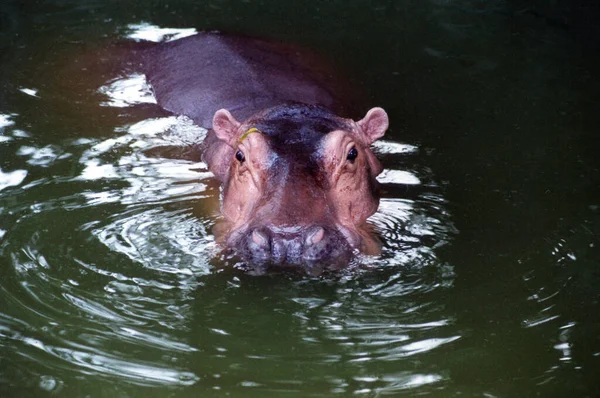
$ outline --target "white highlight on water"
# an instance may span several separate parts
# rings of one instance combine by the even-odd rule
[[[386,169],[376,178],[381,183],[400,184],[413,185],[417,185],[421,183],[418,177],[411,173],[407,171]]]
[[[147,23],[143,23],[139,24],[132,24],[128,25],[128,28],[131,32],[125,37],[138,41],[144,40],[145,41],[159,42],[166,41],[172,41],[196,34],[198,32],[193,28],[184,29],[166,28],[161,28],[158,26]]]
[[[20,87],[19,91],[24,92],[22,93],[38,98],[40,97],[37,95],[38,91],[37,89],[21,88]]]
[[[156,104],[157,102],[147,81],[145,75],[135,73],[113,81],[107,85],[100,87],[98,91],[103,94],[109,97],[108,101],[101,102],[100,106],[123,107],[128,107],[136,104],[149,103]]]
[[[373,143],[372,146],[376,153],[381,154],[395,154],[414,153],[419,149],[416,146],[389,141],[383,140],[378,140]]]
[[[0,191],[8,187],[12,186],[16,186],[21,184],[27,175],[27,170],[22,170],[22,169],[9,172],[2,172],[2,169],[0,169]]]
[[[0,114],[0,143],[5,142],[12,140],[12,139],[13,138],[2,135],[2,130],[6,127],[14,125],[15,122],[10,119],[15,115],[7,114]]]

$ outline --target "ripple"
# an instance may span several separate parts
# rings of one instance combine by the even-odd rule
[[[216,249],[212,236],[208,232],[206,228],[210,229],[210,224],[205,224],[189,213],[180,211],[172,212],[166,212],[156,209],[152,209],[128,216],[119,215],[114,222],[100,228],[94,229],[90,232],[112,251],[124,254],[132,260],[142,264],[148,268],[170,273],[189,275],[210,272],[211,267],[209,261]]]
[[[378,212],[374,215],[370,219],[384,239],[383,251],[382,255],[384,259],[391,259],[391,263],[398,264],[420,263],[427,264],[436,258],[435,251],[449,241],[456,232],[450,220],[447,212],[439,205],[444,199],[430,194],[416,200],[396,198],[382,198]]]
[[[377,388],[374,392],[382,394],[386,394],[403,390],[410,389],[422,386],[439,382],[447,378],[437,374],[411,374],[407,372],[405,373],[401,373],[394,375],[383,376],[381,380],[389,384],[385,387]]]
[[[170,236],[174,245],[183,250],[190,250],[190,264],[177,266],[173,252],[166,259],[163,251],[160,264],[150,257],[155,251],[144,252],[145,248],[139,247],[138,253],[147,257],[131,257],[143,262],[144,268],[126,266],[121,273],[112,260],[119,251],[98,259],[91,244],[89,257],[70,260],[66,257],[56,258],[56,252],[69,252],[75,235],[90,233],[89,228],[93,225],[97,226],[93,232],[110,231],[111,224],[104,229],[93,222],[78,232],[67,225],[52,225],[35,232],[21,249],[13,237],[27,231],[36,223],[60,210],[51,210],[23,219],[7,231],[12,237],[4,243],[3,251],[12,261],[15,285],[3,284],[2,296],[10,304],[0,315],[0,336],[5,338],[0,346],[5,347],[10,344],[10,350],[21,353],[36,364],[50,364],[54,370],[51,379],[39,377],[45,387],[52,387],[54,378],[59,381],[62,372],[81,373],[141,385],[192,385],[200,379],[193,372],[164,360],[171,357],[174,362],[195,352],[196,348],[186,343],[181,334],[189,321],[189,295],[198,287],[197,276],[208,272],[208,265],[198,261],[198,238],[193,242]],[[187,227],[194,228],[193,217],[174,212],[170,216],[169,221],[181,221]],[[52,246],[52,236],[63,236],[59,243]],[[144,223],[142,230],[153,228],[153,224]],[[158,235],[151,243],[161,245]],[[133,354],[142,349],[144,354]],[[11,318],[10,313],[19,314]]]
[[[386,349],[381,358],[383,360],[397,359],[400,356],[406,356],[413,355],[433,350],[444,344],[447,344],[458,340],[461,336],[453,336],[446,338],[435,338],[418,341],[403,345],[394,349]]]
[[[598,278],[590,269],[598,269],[597,236],[597,214],[591,213],[583,223],[570,226],[567,231],[560,234],[553,233],[546,238],[541,250],[525,254],[519,261],[526,271],[522,276],[523,283],[528,292],[522,299],[521,327],[530,333],[536,330],[549,338],[542,340],[539,344],[547,350],[548,358],[546,368],[538,377],[541,383],[547,383],[553,380],[559,380],[563,374],[581,374],[582,370],[587,371],[594,369],[595,363],[590,361],[592,355],[597,328],[587,329],[590,324],[586,324],[590,314],[594,313],[597,302],[585,298],[596,297],[598,290],[596,282]],[[587,334],[587,338],[581,338]]]
[[[88,316],[95,318],[102,318],[107,321],[118,322],[124,322],[125,318],[121,317],[116,312],[109,309],[104,305],[89,298],[78,296],[68,293],[63,293],[62,296],[75,307],[79,309]]]
[[[130,328],[122,328],[121,333],[107,335],[103,344],[98,344],[98,339],[91,334],[84,334],[80,336],[85,338],[85,344],[61,339],[63,345],[51,344],[32,336],[31,328],[24,325],[23,321],[7,318],[6,315],[0,315],[0,336],[4,339],[0,346],[6,347],[10,341],[15,345],[20,346],[19,350],[29,358],[52,364],[55,370],[77,368],[77,372],[83,372],[89,375],[93,374],[113,380],[118,379],[134,384],[150,386],[161,385],[191,385],[198,381],[199,377],[187,370],[154,362],[136,358],[130,360],[110,354],[92,346],[102,346],[119,335],[125,344],[134,342],[139,346],[150,348],[159,348],[172,354],[178,351],[184,353],[194,351],[194,349],[176,342],[171,342],[164,336],[159,337],[147,334],[138,333]],[[51,384],[45,384],[46,387],[59,387],[51,383],[56,377],[41,376],[41,380]],[[46,333],[44,340],[57,340]],[[49,358],[44,354],[50,354]]]
[[[121,379],[128,382],[146,386],[161,385],[192,385],[198,381],[200,378],[191,372],[169,368],[157,366],[151,363],[145,363],[141,361],[126,361],[117,357],[89,352],[46,345],[37,340],[25,338],[22,342],[33,346],[67,362],[71,365],[76,365],[88,372],[113,379]]]
[[[196,182],[211,176],[203,163],[184,159],[168,159],[160,157],[148,156],[143,151],[155,148],[176,146],[185,148],[202,141],[206,131],[194,125],[189,119],[182,117],[166,117],[168,118],[149,119],[129,126],[126,130],[127,134],[95,143],[88,149],[84,151],[79,161],[85,167],[74,180],[86,181],[109,180],[127,182],[127,187],[116,190],[84,192],[89,202],[94,205],[113,202],[120,202],[126,204],[139,204],[145,202],[175,201],[177,197],[187,200],[192,196],[198,197],[206,188],[206,184]]]

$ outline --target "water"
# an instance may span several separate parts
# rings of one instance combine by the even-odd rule
[[[596,152],[599,100],[597,7],[579,3],[433,1],[315,2],[298,7],[286,2],[146,2],[142,3],[48,1],[43,4],[8,2],[0,6],[0,331],[0,396],[128,397],[133,396],[353,396],[594,397],[600,395],[600,271],[600,178]],[[206,133],[188,121],[155,109],[142,76],[124,73],[117,63],[137,39],[188,34],[192,28],[236,31],[301,43],[331,55],[366,95],[366,107],[381,105],[393,121],[386,140],[374,148],[387,170],[380,178],[385,190],[381,208],[370,221],[384,243],[380,257],[358,256],[347,270],[315,276],[284,272],[257,276],[243,270],[215,244],[211,230],[218,221],[218,187],[191,148]]]

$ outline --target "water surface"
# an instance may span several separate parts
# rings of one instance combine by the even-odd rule
[[[600,394],[600,303],[600,175],[596,152],[599,101],[597,8],[580,3],[433,1],[309,2],[300,7],[288,2],[143,2],[48,1],[43,4],[8,2],[0,7],[0,396],[126,397],[141,396],[353,396],[594,397]],[[382,105],[392,118],[390,132],[374,149],[384,165],[382,206],[369,221],[382,240],[382,256],[357,256],[346,270],[316,276],[285,272],[252,275],[215,245],[212,228],[218,221],[218,185],[192,148],[206,133],[187,119],[159,111],[143,77],[117,63],[144,41],[171,40],[195,30],[220,29],[304,44],[331,56],[365,95],[365,108]]]

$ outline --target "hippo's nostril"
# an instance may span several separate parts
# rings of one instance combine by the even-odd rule
[[[311,245],[319,243],[323,239],[325,231],[322,227],[316,227],[308,233],[305,240],[306,244],[307,245]]]
[[[252,241],[257,245],[264,248],[268,246],[268,238],[265,233],[258,230],[254,230],[252,233]]]
[[[250,256],[256,261],[261,260],[266,260],[270,257],[271,251],[270,244],[271,246],[271,241],[268,233],[262,230],[255,229],[246,238],[246,247]]]
[[[303,263],[312,267],[316,264],[325,264],[330,265],[339,260],[347,259],[346,252],[350,253],[348,245],[343,236],[338,230],[325,226],[312,225],[305,228],[299,227],[273,227],[259,226],[249,230],[244,235],[243,248],[244,254],[255,264],[272,266],[285,265],[297,265]]]

